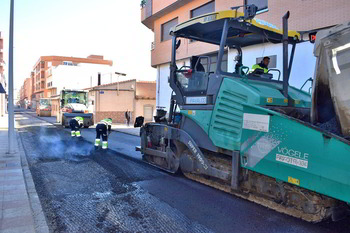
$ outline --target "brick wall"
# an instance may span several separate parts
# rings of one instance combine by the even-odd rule
[[[125,111],[107,111],[103,112],[96,112],[94,116],[94,122],[95,124],[102,120],[106,118],[112,118],[112,122],[115,123],[125,123],[126,121],[125,115]],[[132,116],[134,115],[132,111],[130,111]],[[131,118],[131,125],[133,121]]]

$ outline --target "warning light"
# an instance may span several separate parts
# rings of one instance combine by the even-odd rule
[[[315,43],[316,37],[316,32],[312,32],[314,33],[309,33],[309,40],[311,43]]]

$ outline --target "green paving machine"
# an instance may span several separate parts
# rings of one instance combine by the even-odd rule
[[[249,6],[244,6],[243,13],[236,9],[202,15],[179,24],[171,29],[172,41],[172,51],[169,84],[173,91],[170,107],[166,121],[145,124],[141,129],[141,145],[140,150],[146,162],[172,173],[181,171],[186,177],[263,205],[283,213],[314,222],[329,218],[336,220],[349,214],[350,192],[350,117],[350,26],[346,24],[317,33],[314,53],[317,58],[312,94],[289,85],[289,81],[296,44],[303,42],[300,33],[288,30],[289,11],[283,17],[283,30],[279,30],[262,23],[254,18],[256,12]],[[282,78],[273,76],[271,71],[267,72],[257,69],[252,72],[242,62],[242,47],[265,43],[283,43],[283,63]],[[191,65],[178,67],[176,63],[176,50],[181,44],[182,38],[219,45],[216,69],[212,71],[210,57],[205,56],[191,57]],[[235,72],[224,72],[221,67],[226,48],[237,52]]]

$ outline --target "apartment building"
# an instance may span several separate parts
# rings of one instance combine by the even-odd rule
[[[113,62],[110,60],[104,60],[104,57],[99,55],[91,55],[86,58],[55,56],[41,56],[35,64],[31,73],[31,85],[22,85],[26,89],[31,89],[32,96],[28,97],[32,105],[32,108],[36,109],[36,102],[41,98],[47,98],[53,96],[58,95],[62,89],[81,89],[93,86],[93,82],[97,84],[97,80],[98,74],[103,75],[107,75],[108,81],[112,74],[112,68]],[[26,94],[28,90],[22,92]]]
[[[131,122],[133,122],[137,116],[143,116],[146,122],[153,121],[153,117],[156,106],[156,81],[138,81],[134,79],[97,86],[87,89],[89,92],[89,101],[91,109],[94,115],[94,121],[96,123],[105,118],[111,117],[115,123],[125,123],[125,112],[130,110],[131,116]]]
[[[30,77],[28,78],[26,78],[23,85],[21,86],[20,93],[20,105],[22,108],[29,109],[32,107],[32,99],[33,87],[32,78]]]
[[[4,67],[5,63],[3,59],[3,49],[4,43],[2,35],[2,32],[0,32],[0,114],[1,118],[7,111],[7,102],[6,93],[7,85],[4,73]]]
[[[171,90],[168,84],[168,78],[170,74],[169,64],[171,57],[171,37],[169,33],[170,28],[176,25],[199,15],[216,11],[229,10],[231,7],[254,3],[268,5],[268,11],[258,15],[255,18],[274,27],[282,29],[282,16],[288,11],[290,11],[289,25],[289,30],[305,31],[327,27],[348,21],[350,21],[350,1],[346,0],[292,0],[234,0],[230,1],[224,0],[147,0],[142,4],[141,13],[141,22],[147,27],[154,32],[154,41],[151,47],[151,66],[157,69],[157,106],[168,108],[170,101]],[[313,44],[306,42],[297,45],[295,52],[290,84],[299,88],[307,78],[313,77],[315,64],[316,60],[313,55]],[[267,42],[263,44],[243,48],[243,65],[250,67],[258,62],[257,60],[265,56],[269,56],[271,60],[269,68],[277,68],[282,72],[282,44],[272,44]],[[211,45],[200,42],[182,39],[181,45],[177,51],[178,66],[189,65],[190,61],[189,58],[194,55],[206,55],[211,57],[213,67],[215,67],[218,46]],[[234,72],[234,58],[236,55],[235,51],[227,49],[224,58],[224,65],[223,70],[230,72]]]

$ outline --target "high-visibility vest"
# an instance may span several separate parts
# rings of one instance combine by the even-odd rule
[[[105,124],[107,126],[111,126],[112,124],[112,120],[108,119],[103,119],[103,120],[98,123],[101,124]]]
[[[268,69],[266,68],[261,67],[260,64],[256,64],[252,66],[252,73],[255,69],[259,68],[257,69],[261,69],[265,72],[263,73],[268,73]]]
[[[79,126],[81,124],[83,124],[83,118],[78,116],[73,118],[74,119],[78,122]]]

